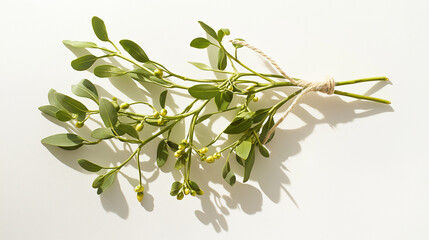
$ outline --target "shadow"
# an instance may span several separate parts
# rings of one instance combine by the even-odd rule
[[[331,96],[326,96],[316,93],[308,93],[300,102],[291,113],[303,122],[302,126],[292,129],[277,129],[273,141],[267,144],[270,152],[270,158],[266,159],[257,152],[255,162],[250,179],[252,184],[238,182],[243,178],[243,167],[236,162],[234,153],[230,158],[231,169],[237,175],[237,182],[232,187],[227,184],[222,177],[222,169],[226,158],[226,154],[212,164],[201,162],[197,156],[193,156],[191,170],[193,179],[206,194],[198,197],[201,205],[199,209],[194,212],[197,219],[203,224],[211,227],[215,232],[229,231],[227,218],[233,210],[240,211],[248,215],[254,215],[263,210],[264,199],[268,199],[272,202],[279,203],[284,195],[299,209],[299,204],[287,188],[292,182],[287,173],[286,161],[292,156],[299,154],[301,150],[300,142],[310,135],[318,124],[326,124],[333,128],[340,124],[352,122],[357,119],[393,111],[390,106],[366,101],[344,101],[345,97]],[[129,145],[118,146],[112,141],[108,140],[94,146],[84,146],[74,152],[48,147],[48,150],[64,164],[80,172],[84,172],[77,163],[75,156],[97,156],[97,159],[88,159],[94,162],[107,165],[119,163],[128,157],[132,152]],[[176,181],[182,181],[182,174],[174,169],[175,159],[171,150],[169,159],[161,169],[157,167],[155,159],[157,145],[162,138],[161,136],[145,145],[140,158],[140,163],[143,173],[143,184],[145,188],[145,196],[141,204],[146,211],[155,211],[154,199],[150,192],[150,183],[156,180],[161,172],[170,173]],[[158,97],[164,88],[148,83],[138,84],[129,77],[117,77],[109,79],[113,86],[133,100],[153,102],[157,109],[160,108]],[[111,188],[100,196],[101,203],[107,212],[112,212],[125,220],[129,214],[129,209],[119,183],[115,181]],[[207,145],[217,134],[214,130],[220,121],[230,122],[238,111],[231,111],[224,114],[215,116],[196,126],[195,143],[197,148]],[[255,110],[273,105],[297,90],[292,88],[284,88],[257,94],[259,98],[264,97],[264,102],[250,103],[249,108]],[[174,128],[171,135],[174,142],[178,143],[185,137],[187,126],[182,120]],[[182,110],[184,105],[178,106],[174,101],[174,94],[181,96],[188,96],[182,91],[173,91],[167,99],[167,104],[175,114]],[[209,154],[213,153],[240,136],[222,134],[220,144],[210,147]],[[211,46],[207,50],[209,61],[213,68],[217,68],[217,49]],[[146,125],[141,137],[145,139],[160,128]],[[367,95],[375,93],[389,83],[381,82],[376,84],[367,91]],[[216,112],[218,107],[211,101],[200,115]],[[74,126],[68,123],[60,123],[50,120],[54,123],[65,128],[68,132],[76,132]],[[121,174],[131,186],[137,185],[139,180],[122,173]],[[96,86],[101,96],[114,97],[107,91],[101,87]],[[235,106],[245,98],[235,96],[230,106]],[[79,130],[79,134],[90,135],[91,131],[85,126]],[[274,118],[278,120],[287,106],[283,106]],[[77,56],[90,52],[71,49]],[[217,79],[224,79],[227,75],[220,73],[214,73]],[[129,165],[138,170],[136,162],[132,160]],[[96,64],[112,64],[99,59]],[[270,64],[266,65],[270,72],[276,73]],[[225,193],[218,193],[219,185],[225,189]],[[289,116],[279,127],[287,126]],[[123,67],[120,63],[112,59],[113,64]],[[93,70],[94,65],[89,71]]]

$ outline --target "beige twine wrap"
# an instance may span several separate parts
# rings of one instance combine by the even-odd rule
[[[312,91],[316,91],[328,94],[329,95],[334,93],[335,89],[335,81],[332,77],[328,76],[325,81],[321,82],[310,82],[303,80],[296,80],[288,76],[279,66],[275,61],[259,49],[251,45],[244,41],[238,40],[230,40],[231,43],[244,46],[256,52],[262,56],[267,60],[288,80],[293,84],[297,86],[302,87],[302,91],[296,97],[284,114],[269,131],[266,136],[262,143],[265,144],[278,126],[281,123],[297,104],[300,99],[307,93]]]

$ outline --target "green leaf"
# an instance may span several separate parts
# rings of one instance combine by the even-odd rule
[[[270,116],[268,120],[267,120],[263,126],[260,134],[259,137],[263,142],[265,138],[269,131],[275,124],[273,117],[274,116]],[[275,132],[275,130],[270,137],[268,139],[266,143],[270,142],[274,136]]]
[[[241,112],[235,117],[231,123],[224,131],[224,133],[231,134],[236,134],[241,133],[247,130],[251,127],[253,120],[254,112]]]
[[[111,65],[100,65],[94,68],[94,74],[98,77],[102,78],[115,77],[121,76],[127,74],[127,71],[121,69],[115,66]]]
[[[66,110],[59,102],[56,97],[55,95],[56,91],[53,89],[50,89],[49,93],[48,91],[48,100],[50,104],[51,105],[52,105],[60,109],[65,110]]]
[[[242,166],[244,166],[243,159],[242,159],[237,155],[236,154],[236,159],[237,163],[238,163]]]
[[[210,46],[211,44],[212,43],[208,40],[204,38],[198,37],[200,38],[196,38],[191,41],[190,46],[196,48],[200,49],[204,49]]]
[[[231,170],[229,162],[226,162],[223,169],[222,175],[225,181],[231,186],[233,186],[235,184],[236,180],[236,178],[234,174]]]
[[[46,105],[38,108],[40,111],[44,113],[61,121],[68,121],[72,119],[72,116],[67,112],[58,108],[58,107],[51,105]]]
[[[259,151],[261,154],[263,156],[267,158],[269,157],[269,152],[267,148],[263,145],[262,144],[258,144]]]
[[[95,56],[91,54],[87,55],[86,55],[79,57],[71,62],[71,64],[72,68],[78,71],[83,71],[89,69],[94,63],[98,58]]]
[[[264,109],[258,109],[255,113],[253,120],[253,123],[257,123],[263,120],[264,120],[265,117],[268,113],[271,108],[266,108]]]
[[[111,128],[98,128],[94,130],[93,130],[91,134],[91,137],[97,139],[109,139],[115,136],[115,134],[113,133]]]
[[[95,16],[92,19],[92,25],[94,32],[98,38],[102,41],[110,41],[108,37],[108,36],[105,24],[104,25],[104,21],[99,18]]]
[[[97,177],[93,182],[92,187],[94,188],[98,188],[102,185],[105,178],[105,175],[101,175]]]
[[[98,104],[98,92],[95,86],[87,79],[82,79],[78,84],[72,85],[72,91],[75,95],[93,100],[95,102]]]
[[[243,182],[247,182],[250,176],[251,172],[252,169],[254,164],[255,158],[255,150],[253,146],[248,157],[244,162],[244,175]]]
[[[237,146],[235,150],[237,155],[241,158],[243,159],[247,159],[249,155],[251,148],[252,150],[252,145],[251,141],[245,140],[247,141],[243,141],[241,144]]]
[[[85,105],[84,105],[80,102],[66,95],[56,92],[55,91],[54,96],[58,102],[62,106],[67,110],[72,113],[75,113],[81,115],[85,115],[85,111],[86,113],[88,110]]]
[[[108,100],[104,98],[103,97],[100,101],[99,108],[99,113],[106,127],[110,128],[114,128],[115,124],[116,126],[118,116],[115,108],[112,103]]]
[[[97,45],[95,43],[86,41],[78,41],[64,40],[62,41],[65,45],[77,48],[97,48]]]
[[[176,181],[172,184],[170,192],[171,197],[172,196],[176,196],[180,191],[182,187],[182,183],[181,183],[177,181]]]
[[[238,48],[242,48],[244,46],[242,45],[233,43],[233,46],[238,49]],[[240,38],[236,38],[233,40],[246,41],[244,39]]]
[[[200,191],[201,190],[196,182],[192,181],[189,181],[189,185],[192,190],[196,191]]]
[[[158,143],[157,152],[157,156],[156,160],[158,167],[162,167],[166,162],[168,158],[168,154],[167,144],[165,140],[161,140],[159,144]]]
[[[219,70],[224,70],[226,68],[227,64],[227,56],[225,52],[222,48],[220,48],[218,54],[218,66],[217,66]]]
[[[58,134],[47,137],[40,141],[44,144],[61,147],[72,147],[79,146],[83,145],[84,139],[83,139],[79,136],[75,134],[69,133],[64,133],[62,134]]]
[[[97,194],[100,194],[110,187],[113,184],[117,174],[117,170],[115,169],[113,170],[112,170],[105,175],[104,180],[101,185],[98,189]]]
[[[187,154],[185,154],[183,155],[177,159],[174,167],[176,170],[180,170],[181,169],[185,166]]]
[[[203,63],[195,62],[187,62],[198,68],[205,71],[211,71],[214,70],[210,68],[210,67]]]
[[[177,151],[178,149],[178,144],[175,143],[171,141],[167,141],[167,144],[173,151]]]
[[[220,91],[221,90],[217,87],[213,85],[207,84],[198,84],[189,88],[188,91],[192,97],[199,99],[210,99],[216,96]]]
[[[145,52],[144,51],[139,45],[134,42],[130,40],[124,39],[119,42],[124,49],[136,60],[140,62],[144,63],[149,61],[149,59]]]
[[[231,34],[230,33],[229,29],[225,28],[221,28],[223,29],[218,30],[217,39],[220,43],[222,41],[224,36],[227,35]]]
[[[101,170],[102,169],[103,169],[102,167],[87,160],[83,159],[79,159],[78,162],[79,165],[86,170],[92,172],[97,172]]]
[[[120,123],[115,129],[119,135],[118,131],[119,129],[119,132],[122,132],[127,134],[134,138],[138,139],[140,138],[138,133],[134,127],[130,125]]]
[[[161,108],[165,108],[165,104],[168,91],[169,90],[166,90],[164,91],[160,94],[159,101]]]
[[[209,35],[215,39],[217,39],[217,35],[215,31],[209,26],[203,22],[201,21],[198,22],[201,26],[206,32]]]
[[[233,98],[233,93],[228,91],[226,91],[219,93],[215,98],[215,102],[217,106],[218,111],[222,111],[226,110],[229,106]]]

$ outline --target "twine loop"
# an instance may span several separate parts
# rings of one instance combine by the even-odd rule
[[[334,93],[336,84],[334,78],[330,76],[326,77],[325,81],[319,82],[312,82],[303,80],[299,80],[289,77],[280,67],[275,61],[259,49],[255,47],[244,41],[238,40],[230,40],[231,43],[244,46],[256,52],[266,59],[273,66],[277,69],[277,71],[293,84],[302,88],[302,90],[296,97],[284,114],[269,131],[266,136],[262,143],[265,144],[273,133],[277,127],[286,117],[291,110],[296,106],[298,102],[301,98],[303,96],[307,93],[312,91],[321,92],[330,95]]]

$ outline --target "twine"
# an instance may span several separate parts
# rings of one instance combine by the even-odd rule
[[[276,68],[278,72],[293,84],[297,86],[302,87],[302,91],[299,93],[283,115],[269,131],[264,139],[261,143],[265,144],[278,126],[281,123],[297,104],[300,99],[307,93],[313,91],[321,92],[330,95],[334,93],[335,89],[335,81],[332,77],[328,76],[325,81],[321,82],[311,82],[303,80],[297,80],[290,77],[285,73],[275,61],[259,49],[255,47],[244,41],[238,40],[230,40],[231,43],[239,45],[244,46],[256,52],[266,59],[270,64]]]

